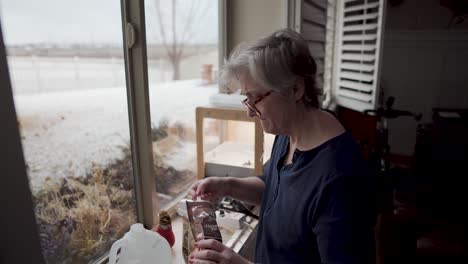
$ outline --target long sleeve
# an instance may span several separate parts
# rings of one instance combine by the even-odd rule
[[[322,264],[323,263],[362,264],[375,263],[375,243],[374,228],[376,216],[373,204],[372,189],[370,183],[362,180],[365,177],[355,177],[347,175],[340,175],[325,185],[322,191],[318,206],[314,214],[313,231],[316,236],[317,243]]]

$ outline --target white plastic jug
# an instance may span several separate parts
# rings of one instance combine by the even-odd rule
[[[117,264],[115,263],[124,264],[170,264],[172,260],[171,248],[165,238],[164,238],[156,232],[145,229],[142,224],[137,223],[130,226],[130,231],[125,234],[123,238],[116,241],[112,245],[109,257],[109,264]],[[120,248],[119,259],[117,263],[117,253]]]

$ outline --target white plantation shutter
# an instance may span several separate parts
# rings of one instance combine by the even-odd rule
[[[379,67],[381,60],[382,31],[383,29],[385,0],[343,0],[341,1],[336,1],[337,6],[336,21],[334,72],[334,77],[332,83],[332,87],[335,101],[338,105],[359,111],[376,108],[378,100],[379,72]]]

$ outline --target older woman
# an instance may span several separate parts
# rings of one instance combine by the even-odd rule
[[[306,41],[296,32],[289,30],[281,30],[248,46],[241,46],[234,52],[224,66],[221,78],[230,85],[239,85],[247,97],[244,103],[248,109],[249,116],[259,118],[264,131],[276,135],[272,153],[262,176],[241,178],[219,177],[209,177],[195,183],[191,190],[192,198],[213,199],[227,196],[252,204],[261,205],[254,263],[375,263],[374,234],[373,230],[375,217],[372,183],[366,169],[366,164],[351,136],[331,113],[320,109],[317,90],[315,84],[316,64],[309,52]],[[190,263],[250,263],[216,240],[201,240],[195,246],[202,249],[190,256]]]

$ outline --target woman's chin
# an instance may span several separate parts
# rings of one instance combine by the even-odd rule
[[[274,134],[274,129],[272,129],[271,123],[264,119],[260,119],[260,122],[262,126],[263,130],[265,133]]]

